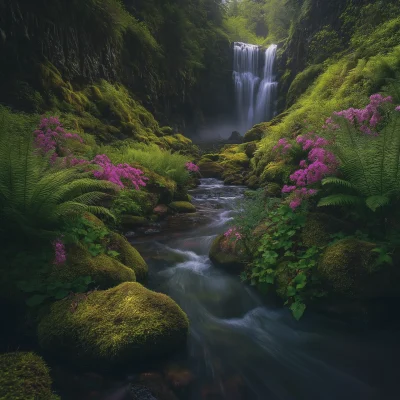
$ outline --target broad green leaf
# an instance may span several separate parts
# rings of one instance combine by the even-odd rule
[[[290,309],[292,312],[293,317],[297,320],[301,320],[300,319],[303,315],[306,309],[306,305],[302,302],[301,301],[297,301],[293,303],[292,304],[290,308]]]

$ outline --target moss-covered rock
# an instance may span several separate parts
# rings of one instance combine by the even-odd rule
[[[245,182],[245,185],[249,187],[251,189],[258,189],[259,187],[259,181],[257,176],[255,175],[249,175]]]
[[[0,399],[5,400],[56,400],[60,398],[51,392],[51,380],[48,369],[43,359],[34,353],[19,352],[0,354]]]
[[[205,178],[212,178],[221,179],[224,169],[218,162],[212,161],[205,159],[201,159],[198,164],[198,165],[200,169],[200,174]]]
[[[146,263],[138,251],[128,242],[126,238],[116,233],[110,233],[110,238],[109,247],[118,252],[120,254],[116,257],[121,263],[130,268],[135,272],[137,282],[144,282],[147,280],[148,272],[148,267]]]
[[[255,125],[252,129],[250,129],[244,136],[244,143],[256,141],[259,141],[267,131],[268,128],[270,124],[268,123],[263,123]]]
[[[283,160],[281,161],[271,162],[267,164],[260,178],[261,182],[266,183],[272,182],[276,183],[281,184],[287,183],[291,174],[293,171],[293,166],[286,164]]]
[[[373,243],[362,241],[357,239],[349,238],[337,242],[326,249],[319,262],[318,271],[329,292],[334,295],[342,296],[353,299],[369,299],[383,297],[391,297],[400,295],[400,289],[398,283],[400,276],[398,268],[388,265],[376,266],[377,253],[373,252],[377,245]]]
[[[39,343],[44,350],[61,358],[69,360],[77,365],[89,365],[99,368],[110,368],[117,364],[130,363],[142,363],[156,357],[160,357],[184,346],[188,330],[188,320],[185,314],[173,300],[164,294],[154,292],[149,290],[137,283],[125,283],[106,291],[95,291],[83,298],[60,301],[53,304],[49,312],[40,322],[38,328]],[[74,302],[75,310],[71,313],[71,306]]]
[[[255,153],[257,149],[257,145],[256,142],[248,142],[245,148],[245,153],[248,158],[253,158]]]
[[[134,167],[140,168],[148,179],[146,183],[146,190],[156,195],[157,197],[153,199],[149,200],[149,205],[151,210],[155,207],[158,202],[163,203],[167,203],[171,202],[177,189],[177,183],[171,179],[162,176],[146,168],[145,168],[138,165]]]
[[[209,257],[213,264],[230,272],[237,273],[241,272],[245,268],[244,255],[244,250],[240,244],[240,241],[236,242],[232,241],[228,238],[223,235],[219,235],[213,242],[209,253]]]
[[[171,209],[179,213],[192,213],[196,212],[196,207],[192,204],[186,201],[177,201],[170,203],[169,206]]]
[[[265,187],[265,195],[268,197],[281,197],[282,195],[282,186],[276,183],[270,182],[272,183],[268,183]]]
[[[53,280],[60,280],[64,282],[72,282],[77,278],[83,276],[90,276],[98,288],[103,289],[107,289],[125,282],[135,282],[136,278],[135,271],[130,267],[123,264],[117,259],[104,254],[93,257],[85,248],[74,246],[68,250],[67,266],[60,268],[55,268],[51,276]]]
[[[351,231],[352,226],[344,221],[327,214],[321,213],[308,213],[307,216],[305,225],[301,233],[301,239],[305,246],[308,247],[316,246],[318,247],[325,246],[332,240],[331,235],[339,232],[348,233]]]
[[[120,218],[120,224],[123,230],[127,231],[128,230],[134,229],[148,225],[149,221],[144,217],[139,216],[127,215],[121,215]]]

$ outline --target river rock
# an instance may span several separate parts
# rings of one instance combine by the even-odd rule
[[[121,215],[120,219],[120,223],[123,230],[126,231],[133,229],[134,229],[145,226],[149,224],[149,222],[145,217],[129,215]]]
[[[245,264],[243,257],[245,252],[240,244],[240,241],[234,242],[227,238],[223,235],[219,235],[213,242],[209,253],[209,257],[212,262],[215,266],[220,267],[230,272],[237,273],[241,272],[244,268]]]
[[[51,307],[47,315],[43,317],[38,326],[38,337],[40,345],[43,350],[77,365],[88,365],[100,369],[107,369],[120,364],[131,363],[135,364],[164,356],[171,353],[185,345],[188,331],[188,320],[186,315],[176,303],[166,295],[148,290],[138,283],[128,282],[106,291],[97,291],[89,293],[78,305],[75,297],[70,298],[55,302]]]
[[[196,211],[196,207],[192,204],[190,202],[184,201],[176,201],[169,204],[169,207],[176,212],[181,213],[195,213]]]
[[[168,215],[169,211],[169,207],[163,204],[159,204],[154,208],[153,213],[161,217]]]

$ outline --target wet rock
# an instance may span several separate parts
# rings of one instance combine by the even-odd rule
[[[192,204],[190,202],[184,201],[176,201],[169,204],[169,207],[176,212],[181,213],[195,213],[196,211],[196,207]]]
[[[226,270],[230,272],[236,273],[240,273],[244,268],[245,264],[244,259],[244,250],[241,245],[239,241],[235,242],[227,238],[223,235],[219,235],[214,241],[212,245],[210,250],[209,257],[213,264]]]
[[[145,373],[141,374],[139,379],[140,383],[144,385],[149,388],[156,398],[160,400],[179,400],[175,394],[168,385],[164,378],[161,374],[154,372]]]
[[[159,204],[154,208],[153,213],[161,217],[165,217],[169,212],[170,211],[167,205],[161,204]]]
[[[202,159],[198,164],[202,177],[207,178],[212,178],[221,179],[224,171],[224,168],[218,162],[212,161],[206,159]]]
[[[151,392],[147,387],[139,385],[131,385],[129,391],[132,400],[157,400],[157,398],[153,396]]]
[[[165,377],[168,382],[172,387],[176,388],[180,388],[187,387],[194,381],[195,377],[190,370],[181,367],[177,365],[170,365],[165,370]]]
[[[144,217],[129,215],[122,215],[120,219],[122,219],[120,223],[123,230],[128,230],[137,228],[142,227],[148,225],[148,220]]]

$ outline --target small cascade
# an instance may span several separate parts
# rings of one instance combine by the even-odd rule
[[[233,74],[239,127],[242,132],[246,131],[256,124],[264,121],[268,121],[274,117],[274,103],[278,84],[275,80],[274,68],[276,59],[277,45],[271,45],[265,52],[259,46],[238,42],[234,42],[234,59]]]

